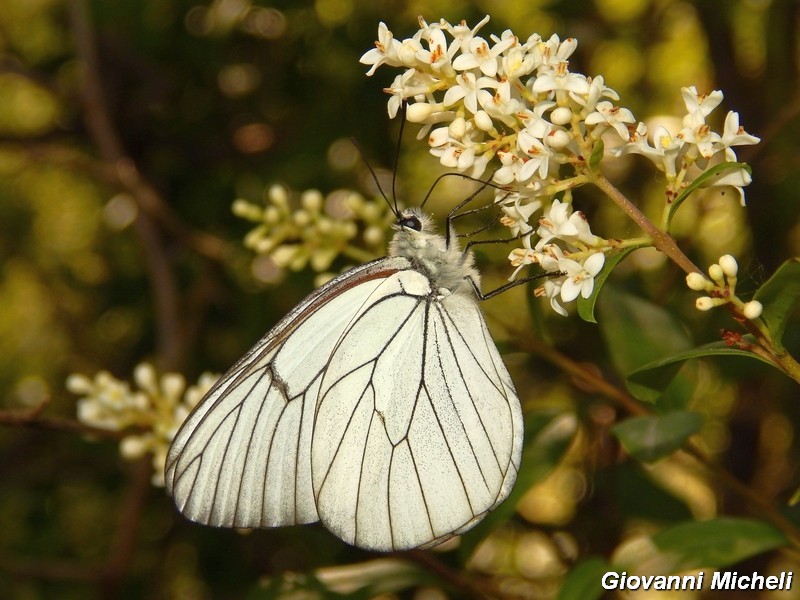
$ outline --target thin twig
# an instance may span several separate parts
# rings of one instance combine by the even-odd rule
[[[133,557],[137,541],[137,536],[142,514],[150,490],[152,473],[151,456],[147,455],[136,462],[130,473],[128,488],[123,496],[124,500],[118,518],[118,522],[114,537],[114,543],[110,556],[102,568],[103,592],[105,597],[111,599],[118,598],[120,594],[120,587]]]
[[[486,584],[457,570],[452,569],[439,560],[430,552],[418,550],[413,550],[407,552],[399,553],[398,556],[413,561],[442,580],[446,582],[458,592],[460,597],[479,599],[495,598],[499,597],[495,590],[489,590]]]
[[[151,208],[154,203],[163,204],[152,186],[145,184],[135,164],[125,151],[121,140],[113,124],[101,81],[98,56],[94,33],[91,26],[85,0],[69,0],[69,13],[77,57],[83,68],[82,98],[84,106],[84,116],[90,135],[103,159],[115,168],[119,179],[135,190],[134,196],[140,206]],[[148,273],[151,280],[157,318],[158,353],[163,367],[167,369],[175,369],[181,364],[184,351],[181,341],[180,312],[177,284],[161,234],[148,211],[143,210],[138,213],[135,226],[145,252]]]
[[[45,400],[32,409],[24,411],[18,410],[8,410],[0,411],[0,425],[12,427],[21,427],[68,432],[95,437],[119,440],[135,431],[130,429],[118,431],[97,428],[76,420],[62,417],[50,417],[42,416],[43,409],[49,404],[49,398]]]
[[[0,137],[0,146],[16,155],[28,157],[32,162],[39,163],[43,160],[60,165],[79,170],[107,185],[128,193],[135,201],[139,209],[145,212],[175,239],[198,254],[221,264],[227,264],[235,251],[227,241],[207,232],[193,228],[185,223],[163,200],[155,189],[138,173],[90,156],[79,150],[57,142],[7,140]]]

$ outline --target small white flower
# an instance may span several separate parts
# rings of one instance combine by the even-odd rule
[[[490,48],[486,40],[477,36],[471,39],[468,44],[468,53],[464,52],[453,61],[453,68],[460,71],[478,68],[485,76],[494,77],[498,71],[498,57],[507,49],[516,43],[516,38],[510,38],[497,43]]]
[[[739,122],[739,114],[733,111],[729,111],[726,117],[723,130],[723,134],[720,141],[726,147],[744,145],[752,145],[760,142],[761,139],[746,132]]]
[[[710,158],[715,154],[716,150],[715,146],[721,139],[719,135],[712,130],[705,120],[705,114],[699,109],[686,115],[683,120],[683,127],[679,133],[678,138],[687,143],[694,144],[697,148],[699,155],[706,159]]]
[[[543,285],[538,288],[534,291],[535,296],[540,297],[544,296],[549,298],[551,307],[555,312],[562,316],[567,317],[568,315],[567,311],[561,305],[558,301],[560,297],[562,285],[564,278],[548,278]]]
[[[630,109],[614,106],[611,102],[605,101],[597,103],[595,111],[588,115],[585,120],[586,125],[595,125],[604,124],[614,129],[622,139],[627,141],[630,137],[626,123],[634,123],[636,121]]]
[[[461,21],[458,25],[451,25],[443,20],[445,27],[454,39],[449,50],[451,57],[462,48],[468,48],[470,42],[475,36],[478,31],[490,20],[490,16],[486,15],[474,28],[469,28],[465,21]]]
[[[519,149],[529,158],[523,165],[519,173],[519,181],[525,182],[535,175],[542,179],[547,179],[552,152],[550,148],[544,144],[542,140],[530,134],[529,129],[525,128],[518,134],[517,141]]]
[[[610,87],[605,86],[603,76],[597,76],[593,78],[586,78],[589,82],[589,89],[588,93],[583,95],[570,93],[570,96],[575,102],[584,107],[581,114],[587,115],[595,110],[597,103],[603,98],[607,98],[614,101],[620,100],[618,93]]]
[[[451,106],[460,100],[463,100],[465,106],[470,113],[475,114],[478,110],[478,91],[482,89],[491,88],[497,88],[498,82],[492,78],[482,77],[479,80],[472,72],[464,72],[456,75],[456,85],[449,88],[444,95],[443,104],[446,107]]]
[[[438,28],[430,28],[426,37],[429,47],[428,51],[422,48],[416,51],[416,59],[423,63],[427,63],[432,67],[434,71],[443,71],[450,65],[450,57],[447,51],[447,42],[443,31]]]
[[[720,104],[723,99],[722,91],[716,90],[707,95],[699,94],[695,86],[681,88],[682,95],[686,108],[688,114],[692,114],[699,111],[704,119],[707,116]]]
[[[588,298],[591,294],[594,288],[594,278],[602,269],[605,257],[601,251],[593,254],[586,259],[583,264],[571,259],[566,258],[559,261],[559,269],[566,272],[567,276],[562,286],[560,295],[563,302],[570,302],[576,299],[579,295],[584,298]]]
[[[579,242],[592,246],[596,244],[598,239],[591,231],[587,220],[581,211],[572,212],[572,208],[570,203],[560,201],[556,199],[540,220],[537,232],[544,244],[553,239],[559,239],[573,244]]]
[[[484,89],[478,90],[478,99],[479,103],[489,116],[502,122],[506,125],[513,128],[516,121],[516,115],[524,110],[523,104],[516,98],[512,96],[510,84],[507,80],[499,82],[495,93],[493,94]]]
[[[513,273],[509,276],[508,280],[513,281],[524,267],[538,262],[537,253],[532,250],[524,248],[515,248],[509,254],[508,259],[511,265],[512,266],[516,267]]]
[[[534,80],[530,90],[536,94],[541,94],[560,91],[567,92],[577,95],[587,95],[590,90],[589,83],[584,75],[567,71],[565,64],[562,69],[542,75]]]
[[[500,185],[506,185],[516,181],[525,181],[521,177],[521,172],[527,160],[511,152],[498,152],[497,156],[500,160],[502,165],[493,175],[493,180]]]
[[[394,39],[393,34],[388,29],[384,22],[380,22],[378,29],[378,39],[375,43],[375,48],[368,51],[359,59],[361,63],[367,65],[372,65],[367,74],[369,76],[373,75],[376,70],[380,65],[385,64],[389,66],[399,66],[403,63],[399,62],[398,51],[401,43]]]
[[[534,55],[530,54],[522,47],[517,45],[513,47],[502,57],[501,61],[502,73],[509,80],[514,81],[531,73],[537,66]]]
[[[531,200],[523,197],[518,193],[513,195],[513,201],[509,204],[505,204],[502,208],[503,216],[500,220],[501,224],[509,228],[513,236],[523,235],[530,232],[534,229],[529,223],[530,217],[543,206],[541,200]],[[523,204],[523,200],[528,200]]]

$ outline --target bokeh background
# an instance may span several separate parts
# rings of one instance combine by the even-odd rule
[[[764,141],[738,155],[754,169],[744,209],[732,195],[706,194],[684,204],[674,230],[685,251],[702,266],[729,252],[740,258],[742,290],[755,289],[787,258],[800,254],[797,67],[800,6],[795,0],[680,1],[674,0],[377,1],[147,0],[0,0],[0,514],[0,598],[250,598],[331,596],[439,598],[489,594],[507,598],[555,598],[572,566],[588,555],[618,560],[653,532],[673,523],[722,515],[764,518],[752,504],[753,494],[794,518],[788,502],[797,487],[799,390],[788,380],[753,362],[694,364],[679,403],[707,417],[697,443],[744,489],[736,493],[681,454],[645,467],[624,456],[608,428],[628,411],[608,394],[575,378],[574,369],[588,370],[619,391],[623,387],[613,327],[557,317],[521,288],[488,302],[485,308],[520,393],[532,432],[550,431],[549,445],[528,462],[528,475],[501,521],[441,550],[382,558],[351,548],[316,526],[246,533],[205,528],[183,521],[161,489],[150,485],[150,461],[125,462],[114,439],[90,438],[74,428],[76,397],[64,388],[68,374],[106,370],[128,381],[136,364],[146,360],[193,383],[202,371],[222,372],[314,286],[314,271],[283,272],[242,246],[250,225],[230,211],[235,198],[262,203],[272,183],[329,194],[346,188],[373,197],[373,182],[350,136],[385,181],[397,151],[398,126],[387,118],[385,88],[396,73],[384,68],[368,79],[357,59],[372,46],[381,19],[400,38],[414,33],[418,19],[478,22],[487,13],[493,17],[482,33],[576,37],[580,42],[569,68],[603,77],[640,120],[683,114],[681,86],[724,90],[724,108],[739,111],[743,126]],[[726,314],[698,314],[679,270],[646,252],[624,262],[615,279],[620,288],[665,308],[697,344],[718,339],[720,328],[736,328]],[[408,204],[421,199],[442,169],[410,127],[401,143],[397,195]],[[644,208],[661,203],[661,180],[644,160],[609,164],[609,176]],[[604,237],[632,237],[639,232],[607,202],[587,191],[575,200]],[[739,571],[798,569],[797,554],[775,551],[751,558]],[[510,274],[503,248],[482,251],[478,260],[489,288]],[[452,182],[439,188],[431,207],[440,214],[470,192],[469,183]],[[797,330],[790,327],[788,345],[797,349]],[[38,418],[28,411],[49,400]]]

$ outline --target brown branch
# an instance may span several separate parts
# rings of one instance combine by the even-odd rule
[[[138,431],[130,428],[118,431],[109,430],[91,426],[77,420],[61,417],[46,417],[41,414],[49,403],[49,399],[46,399],[32,409],[26,411],[12,410],[0,411],[0,425],[12,427],[22,427],[38,429],[44,429],[68,432],[100,438],[119,440]]]
[[[22,155],[37,163],[43,160],[81,171],[109,186],[114,187],[131,195],[138,207],[154,220],[168,233],[188,248],[213,261],[227,264],[235,251],[231,245],[221,238],[189,226],[163,201],[158,193],[137,171],[131,173],[129,168],[123,168],[118,164],[112,164],[92,157],[80,150],[56,142],[8,140],[0,137],[0,145],[17,155]]]
[[[140,207],[148,207],[151,211],[142,210],[138,213],[135,228],[141,240],[153,291],[157,321],[157,343],[161,366],[167,369],[175,369],[181,364],[184,352],[181,333],[178,287],[161,234],[150,215],[153,204],[164,205],[153,187],[145,183],[133,161],[126,153],[121,139],[113,123],[101,81],[97,48],[85,0],[69,0],[69,15],[78,60],[83,68],[82,100],[84,107],[84,118],[91,137],[103,159],[116,170],[118,179],[134,190],[134,195]]]
[[[137,536],[143,510],[147,500],[151,484],[152,466],[152,456],[148,454],[136,462],[131,472],[128,486],[119,515],[112,551],[108,559],[101,569],[102,574],[103,594],[105,598],[113,599],[119,597],[120,588],[133,557],[137,542]]]
[[[463,597],[484,600],[490,598],[497,598],[502,596],[496,590],[490,589],[486,584],[449,567],[439,560],[431,552],[420,550],[413,550],[396,554],[398,557],[407,560],[411,560],[447,583],[459,593],[459,597]]]

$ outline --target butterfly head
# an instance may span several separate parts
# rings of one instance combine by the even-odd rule
[[[415,267],[429,278],[436,289],[445,289],[451,291],[463,287],[464,280],[468,277],[478,283],[479,276],[472,266],[472,254],[468,252],[464,253],[454,241],[456,235],[451,233],[449,245],[445,237],[435,232],[433,223],[430,217],[417,208],[408,208],[399,212],[393,227],[396,231],[389,247],[389,255],[406,257]],[[466,287],[471,291],[472,287]]]
[[[422,234],[429,234],[433,233],[433,226],[430,217],[423,213],[418,208],[409,208],[403,210],[398,213],[396,222],[393,224],[393,228],[399,232],[405,232],[409,235],[414,236],[414,232]]]

